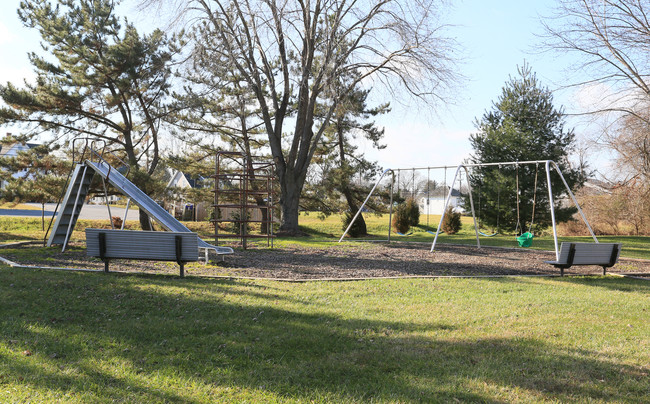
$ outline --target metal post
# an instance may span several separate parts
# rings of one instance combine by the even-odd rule
[[[215,177],[214,194],[215,192],[214,201],[214,214],[213,212],[215,223],[214,221],[215,227],[215,245],[218,245],[219,239],[219,216],[220,210],[218,206],[219,200],[219,192],[220,170],[220,154],[217,152],[215,160]]]
[[[547,180],[547,184],[549,199],[549,203],[551,215],[552,225],[554,240],[554,245],[556,257],[556,261],[559,261],[559,257],[558,240],[554,208],[554,203],[551,183],[550,172],[550,165],[551,161],[549,159],[545,164],[546,174]]]
[[[104,191],[104,197],[106,205],[108,210],[109,220],[111,224],[111,227],[114,231],[114,225],[113,223],[111,211],[108,199],[106,183],[106,179],[102,178],[102,182]]]
[[[120,231],[121,230],[123,230],[125,226],[126,218],[127,220],[128,211],[130,206],[131,198],[129,198],[128,197],[124,215]]]
[[[243,158],[242,175],[241,188],[240,230],[242,248],[245,249],[247,248],[247,238],[246,229],[248,225],[248,221],[247,216],[248,210],[246,206],[248,202],[248,183],[250,174],[248,168],[248,157],[244,153]]]
[[[388,231],[388,235],[387,240],[389,244],[391,240],[392,221],[393,205],[393,197],[394,185],[395,175],[392,171],[391,176],[390,194],[389,203],[389,216]]]
[[[562,173],[557,165],[554,161],[551,161],[563,182],[568,193],[575,205],[578,211],[586,225],[592,237],[596,243],[599,243],[596,236],[586,218],[575,197],[573,193],[570,189]]]
[[[463,167],[466,174],[467,180],[468,188],[470,203],[473,219],[474,225],[477,244],[477,248],[481,248],[478,230],[477,223],[474,206],[473,202],[472,191],[471,183],[469,178],[469,174],[467,168],[468,167]]]
[[[433,252],[438,238],[445,215],[451,196],[453,188],[461,168],[464,168],[463,164],[458,166],[449,190],[444,204],[443,210],[439,224],[437,228],[433,243],[430,251]]]
[[[394,170],[390,169],[386,169],[382,174],[373,187],[361,206],[340,238],[338,242],[340,243],[350,229],[357,218],[361,213],[366,204],[381,181],[387,172]],[[392,199],[392,192],[391,197]]]

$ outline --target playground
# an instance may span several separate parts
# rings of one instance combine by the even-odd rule
[[[176,262],[114,259],[107,275],[101,258],[87,256],[84,228],[111,229],[106,220],[78,220],[64,253],[57,247],[42,247],[40,221],[35,218],[2,218],[0,234],[5,245],[0,256],[23,267],[2,266],[0,273],[0,351],[7,360],[0,364],[0,401],[87,402],[447,402],[459,397],[468,402],[644,402],[648,391],[648,281],[650,266],[647,237],[600,237],[601,243],[623,243],[626,249],[604,278],[600,266],[575,266],[564,271],[570,276],[559,278],[559,270],[543,261],[554,259],[552,234],[538,234],[531,248],[519,248],[514,237],[506,234],[482,238],[478,249],[470,216],[462,218],[463,229],[456,235],[441,234],[435,252],[430,251],[432,236],[426,224],[412,229],[410,237],[394,236],[390,243],[380,241],[388,230],[387,215],[366,215],[372,242],[337,241],[342,219],[334,215],[322,220],[312,213],[300,216],[307,238],[276,239],[274,247],[233,248],[233,253],[185,264],[186,278],[179,278]],[[190,231],[209,240],[210,224],[185,223]],[[591,237],[569,237],[560,233],[561,241],[589,242]],[[124,228],[135,229],[139,223],[131,218]],[[439,216],[420,218],[435,224]],[[64,268],[76,271],[32,268]]]
[[[277,279],[288,280],[359,279],[398,277],[476,276],[528,275],[557,276],[560,271],[545,262],[554,258],[551,236],[537,238],[535,248],[519,248],[513,238],[507,236],[486,238],[480,250],[474,243],[470,218],[463,218],[464,228],[457,236],[442,235],[442,242],[433,254],[429,251],[433,235],[421,230],[408,237],[395,238],[390,242],[358,242],[350,241],[339,243],[328,234],[340,227],[340,219],[334,216],[322,221],[313,215],[302,217],[310,237],[298,239],[277,240],[274,248],[258,247],[245,250],[234,248],[235,253],[212,259],[207,265],[202,261],[187,263],[186,276]],[[0,256],[17,264],[28,266],[79,269],[103,271],[103,262],[99,258],[87,256],[83,228],[87,226],[100,227],[102,221],[81,221],[68,248],[62,253],[60,249],[44,247],[36,241],[21,245],[8,246],[0,250]],[[636,275],[650,274],[650,262],[647,255],[647,237],[602,237],[603,242],[624,242],[626,247],[618,263],[607,271],[611,274]],[[136,274],[140,273],[178,275],[178,265],[173,262],[116,259],[111,261],[111,271]],[[371,216],[367,220],[370,230],[380,238],[385,230],[386,216]],[[602,268],[595,266],[577,266],[566,270],[566,275],[602,275]],[[37,219],[20,219],[32,230],[20,229],[21,234],[39,234]],[[206,232],[209,226],[195,227],[188,223],[193,231]],[[569,241],[584,241],[587,237],[563,237]],[[137,221],[129,221],[129,227],[137,227]],[[7,239],[18,240],[10,234],[6,234]]]
[[[374,243],[331,246],[335,234],[327,234],[322,244],[305,249],[286,241],[281,249],[247,250],[247,238],[257,236],[267,240],[267,247],[273,247],[273,207],[272,166],[261,162],[262,171],[256,171],[256,163],[240,153],[217,152],[214,180],[214,208],[239,208],[239,219],[215,217],[212,221],[214,244],[205,241],[206,235],[196,233],[175,218],[128,179],[130,168],[123,160],[97,147],[98,142],[87,138],[79,138],[83,145],[69,174],[66,187],[56,207],[58,215],[52,218],[43,238],[46,247],[37,251],[28,243],[9,247],[3,262],[15,266],[93,271],[113,269],[122,272],[168,272],[169,266],[166,262],[147,262],[151,260],[174,262],[179,266],[180,276],[184,277],[186,264],[193,275],[290,280],[357,279],[405,277],[538,275],[570,274],[589,274],[599,266],[604,274],[618,263],[622,247],[620,241],[599,243],[558,165],[550,160],[522,161],[386,170],[379,177],[338,241],[342,242],[366,206],[381,205],[381,198],[375,204],[370,200],[384,178],[390,178],[386,245],[375,238]],[[480,235],[487,241],[500,234],[499,217],[513,214],[507,206],[502,208],[501,186],[495,186],[497,198],[492,203],[495,228],[491,235],[482,231],[480,185],[488,178],[502,178],[508,171],[515,176],[516,241],[519,247],[481,248]],[[434,236],[429,254],[421,243],[405,242],[412,233],[404,234],[393,230],[394,198],[400,199],[411,190],[410,199],[417,204],[416,170],[426,171],[426,181],[419,193],[426,191],[426,233]],[[109,184],[128,198],[123,218],[119,218],[120,228],[116,228],[110,205],[106,204],[110,227],[100,223],[98,227],[79,226],[77,222],[92,183],[100,179],[107,203]],[[554,195],[562,195],[552,188],[552,173],[565,190],[593,240],[575,240],[559,245],[555,210]],[[463,208],[472,215],[466,218],[465,228],[473,228],[477,249],[453,243],[435,249],[446,215],[455,215],[450,204],[457,184],[460,198],[464,172],[467,202],[456,202],[454,210]],[[547,200],[554,255],[544,250],[529,251],[535,237],[536,208],[539,172],[546,180]],[[128,210],[132,202],[153,221],[164,228],[166,232],[140,231],[126,228]],[[430,225],[431,187],[441,189],[444,197],[435,233]],[[264,203],[260,225],[266,228],[264,235],[252,235],[246,230],[253,221],[249,211],[261,209],[253,200]],[[617,273],[642,274],[647,273],[646,262],[629,260],[618,264]],[[520,175],[526,169],[535,178],[531,189],[525,192],[519,187]],[[218,231],[223,222],[234,222],[239,228],[239,234],[224,235]],[[240,238],[242,250],[237,252],[230,246],[218,245],[226,237]],[[475,209],[472,184],[478,185],[478,215]],[[233,162],[241,171],[228,170],[221,160]],[[411,175],[410,185],[400,180],[402,172]],[[527,207],[532,213],[528,222],[521,215]],[[432,178],[432,170],[444,176],[437,183]],[[220,196],[235,195],[235,202],[220,200]],[[239,183],[238,188],[224,188],[224,182]],[[447,181],[447,171],[455,168],[449,187]],[[391,233],[395,237],[401,236],[404,242],[391,243]],[[85,228],[85,244],[77,234]],[[575,265],[590,268],[576,273]],[[416,226],[423,214],[417,210]],[[60,250],[50,248],[61,245]],[[111,159],[115,167],[106,158]]]
[[[390,231],[390,214],[365,214],[370,239],[363,242],[351,239],[340,240],[342,217],[336,214],[321,220],[314,213],[300,215],[305,238],[274,238],[273,246],[250,240],[247,249],[231,240],[219,243],[210,223],[178,222],[116,171],[100,162],[78,166],[45,247],[42,230],[36,218],[1,219],[3,269],[0,273],[0,353],[10,360],[0,363],[0,401],[129,402],[447,402],[453,399],[473,402],[598,401],[642,402],[648,395],[648,278],[650,274],[649,237],[621,237],[569,236],[554,227],[550,232],[522,225],[535,233],[533,242],[522,248],[515,235],[501,232],[479,234],[475,213],[461,217],[462,228],[457,234],[443,234],[432,227],[443,218],[427,211],[405,236]],[[91,171],[126,194],[168,231],[140,231],[138,220],[124,218],[120,230],[109,220],[78,220]],[[592,262],[578,251],[584,248],[607,250],[604,257]]]

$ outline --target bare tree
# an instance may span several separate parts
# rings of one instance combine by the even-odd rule
[[[579,53],[581,60],[578,66],[574,66],[575,70],[585,74],[589,78],[570,84],[577,85],[604,84],[611,94],[589,113],[620,112],[647,121],[648,115],[639,113],[639,109],[644,110],[650,100],[650,21],[650,2],[636,0],[561,0],[555,14],[543,21],[546,33],[545,47],[564,53],[570,52]]]
[[[324,90],[340,76],[352,71],[362,73],[349,83],[342,96],[362,84],[369,85],[380,83],[391,91],[402,89],[415,96],[430,101],[440,100],[456,77],[453,68],[453,41],[443,36],[444,25],[438,20],[439,0],[351,0],[192,0],[188,9],[193,21],[211,28],[210,48],[214,59],[238,75],[255,96],[277,170],[281,191],[282,224],[280,230],[288,234],[297,234],[299,201],[311,161],[337,107],[338,100],[325,97]],[[317,114],[315,110],[324,106],[326,112]]]
[[[646,118],[640,119],[635,115],[627,115],[618,120],[616,126],[606,131],[605,139],[609,147],[613,149],[617,155],[617,161],[618,171],[625,180],[638,179],[646,184],[650,184],[650,121]]]

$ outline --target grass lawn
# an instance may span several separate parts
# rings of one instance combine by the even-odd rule
[[[314,213],[302,213],[300,217],[301,229],[310,235],[310,237],[294,238],[280,238],[274,242],[279,246],[290,244],[317,245],[324,243],[336,243],[343,233],[340,216],[334,214],[322,220]],[[41,218],[0,217],[0,243],[34,240],[43,240],[44,233],[41,228]],[[600,242],[623,242],[622,257],[650,259],[650,236],[598,236]],[[393,233],[391,239],[398,242],[417,242],[431,244],[434,236],[426,231],[435,231],[440,217],[436,215],[429,215],[429,226],[426,225],[427,217],[422,214],[419,227],[412,229],[413,235],[406,237],[399,236]],[[438,243],[477,244],[471,217],[462,217],[463,227],[459,233],[451,236],[441,232]],[[388,215],[379,216],[372,214],[365,215],[370,236],[366,239],[386,240],[388,225]],[[84,228],[89,227],[111,227],[107,220],[79,220],[72,236],[72,240],[85,240]],[[498,235],[494,237],[481,237],[481,244],[488,246],[518,247],[514,235]],[[191,230],[197,232],[199,236],[209,241],[215,232],[209,222],[184,222]],[[552,234],[542,234],[534,239],[532,249],[554,250]],[[592,237],[560,236],[559,241],[576,241],[593,242]],[[125,228],[130,229],[139,229],[138,220],[128,220]],[[258,244],[265,246],[266,241],[257,241]],[[256,244],[253,239],[249,244]]]
[[[561,278],[420,279],[292,283],[267,281],[217,280],[164,276],[88,273],[8,268],[0,264],[0,402],[476,402],[648,402],[650,386],[650,282],[616,277]],[[278,244],[300,243],[318,245],[332,243],[341,232],[338,217],[320,221],[313,214],[300,220],[313,237],[278,240]],[[39,219],[0,218],[0,242],[42,239]],[[624,240],[624,251],[650,258],[646,237],[631,237]],[[81,221],[72,237],[83,240],[85,227],[97,227],[108,223]],[[467,225],[461,234],[445,238],[449,242],[474,243]],[[368,225],[378,238],[388,218],[371,218]],[[205,238],[211,233],[209,224],[187,224]],[[432,241],[422,229],[408,240]],[[512,243],[509,237],[487,239],[494,243]],[[549,240],[535,240],[538,248]]]
[[[0,266],[0,402],[509,402],[648,402],[650,391],[650,282],[614,277],[391,280],[296,284],[267,281],[235,281],[13,269]]]

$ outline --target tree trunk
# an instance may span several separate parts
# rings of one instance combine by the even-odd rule
[[[278,234],[280,235],[293,236],[302,235],[298,227],[299,205],[300,196],[302,187],[298,185],[298,181],[288,175],[287,175],[281,183],[282,194],[280,203],[281,207],[282,221]]]
[[[352,215],[356,214],[359,208],[353,195],[349,187],[345,185],[342,190],[343,195],[346,199],[349,209]],[[356,226],[358,229],[358,236],[367,236],[367,226],[362,213],[356,218]]]
[[[139,210],[139,222],[142,230],[147,231],[153,231],[154,229],[152,224],[150,221],[148,216],[144,210],[140,209]]]

